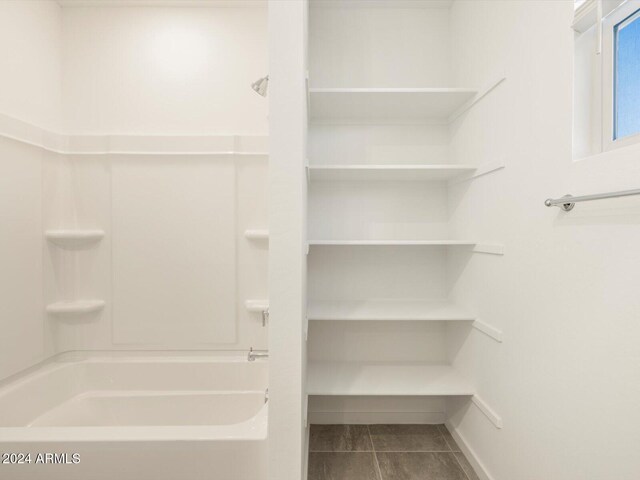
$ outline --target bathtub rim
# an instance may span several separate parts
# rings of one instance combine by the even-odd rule
[[[254,416],[239,423],[224,425],[146,426],[117,426],[29,427],[25,426],[7,427],[0,426],[0,445],[6,443],[25,443],[48,442],[62,443],[81,442],[128,442],[151,441],[257,441],[266,440],[268,423],[268,400]],[[246,353],[235,351],[222,352],[218,351],[102,351],[98,352],[70,351],[60,353],[29,368],[0,381],[0,395],[13,391],[32,381],[61,369],[67,368],[86,363],[247,363]],[[267,359],[258,359],[255,363],[267,363]],[[219,393],[228,392],[220,389]]]
[[[259,441],[267,439],[268,401],[255,416],[243,422],[229,425],[187,426],[108,426],[86,427],[0,427],[0,446],[4,443],[28,443],[49,442],[62,443],[85,442],[129,442],[152,441],[223,441],[227,442],[248,441]]]

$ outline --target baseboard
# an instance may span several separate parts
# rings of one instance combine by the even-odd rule
[[[304,446],[303,453],[304,451],[302,462],[303,462],[302,467],[302,479],[307,480],[308,476],[308,458],[310,433],[310,429],[308,424],[304,424],[304,443],[303,448]]]
[[[472,448],[468,444],[466,440],[453,426],[449,421],[444,422],[447,428],[476,473],[481,480],[495,480],[495,478],[490,475]]]
[[[308,412],[309,423],[314,424],[443,424],[445,416],[443,412],[371,412],[356,411],[348,412],[312,412]]]

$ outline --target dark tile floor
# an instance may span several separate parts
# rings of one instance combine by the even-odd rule
[[[312,425],[310,435],[308,480],[478,480],[477,476],[444,425]]]

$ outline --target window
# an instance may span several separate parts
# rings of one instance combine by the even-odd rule
[[[640,145],[640,1],[602,0],[602,23],[597,22],[598,0],[585,0],[575,11],[573,28],[575,32],[574,51],[574,98],[573,153],[575,159],[634,144]]]
[[[640,133],[640,9],[614,27],[614,49],[615,53],[614,64],[614,114],[613,139],[616,140]]]

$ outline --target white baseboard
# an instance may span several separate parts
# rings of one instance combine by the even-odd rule
[[[447,421],[445,424],[456,442],[478,476],[482,480],[495,480],[493,476],[490,475],[472,448],[468,444],[464,437],[455,429],[451,423]]]
[[[312,412],[308,412],[309,423],[314,424],[443,424],[445,417],[444,412],[364,412],[360,411],[346,412]]]
[[[305,424],[304,433],[304,441],[303,448],[304,446],[303,452],[304,452],[302,461],[303,465],[302,464],[303,470],[302,479],[305,480],[308,478],[308,458],[310,434],[310,429],[308,424]]]

